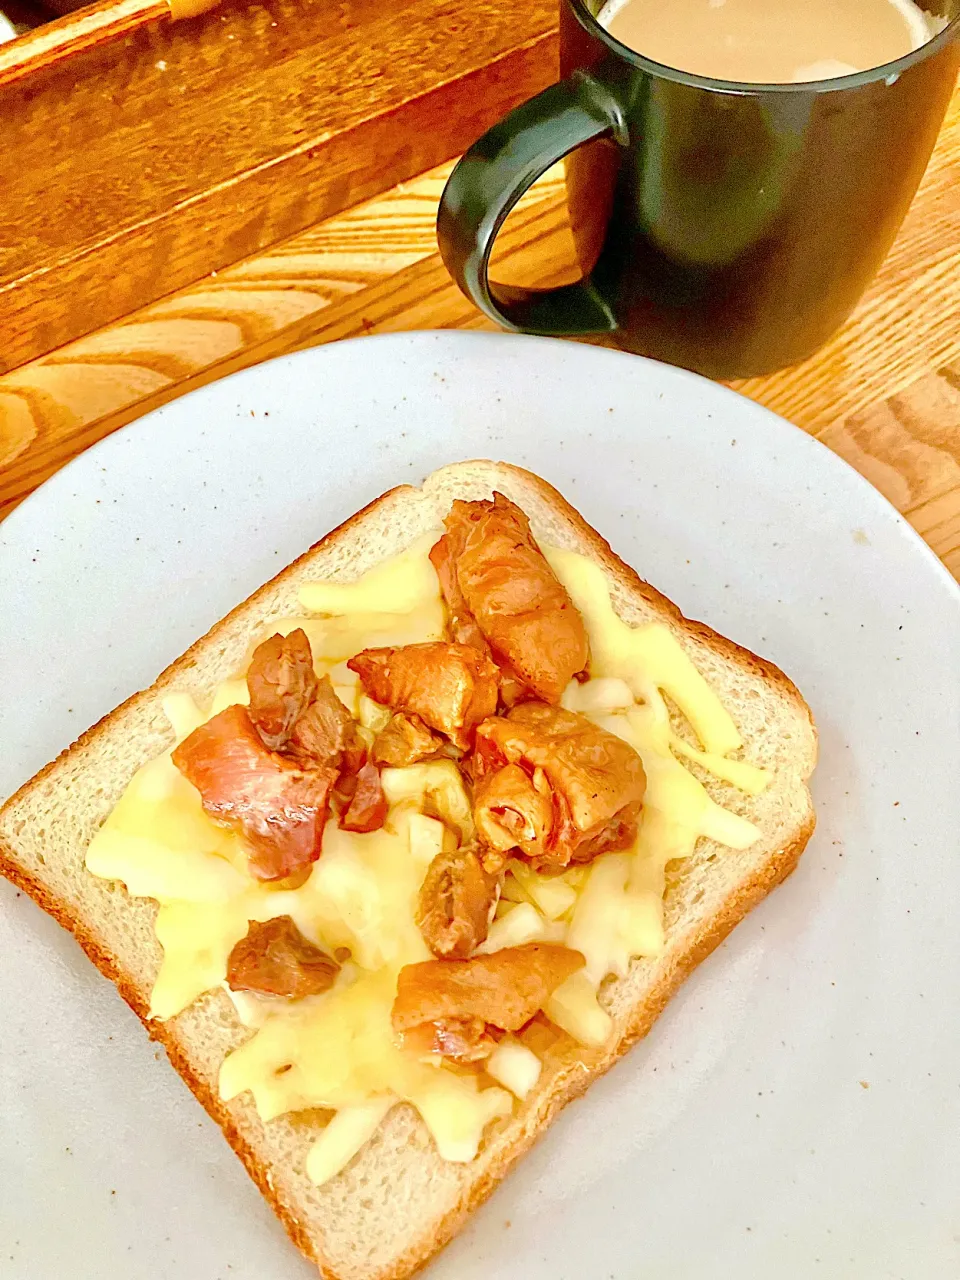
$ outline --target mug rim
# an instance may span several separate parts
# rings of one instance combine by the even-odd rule
[[[776,82],[743,82],[709,77],[681,70],[648,57],[623,44],[604,27],[586,6],[586,0],[564,0],[575,17],[589,34],[600,40],[610,52],[635,67],[652,75],[691,87],[736,95],[769,95],[774,93],[803,94],[833,92],[858,88],[881,81],[895,81],[905,71],[939,52],[950,42],[960,26],[960,11],[950,19],[946,27],[920,46],[897,59],[866,70],[814,81],[780,83]]]

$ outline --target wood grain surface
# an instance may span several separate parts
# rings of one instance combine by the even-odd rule
[[[0,86],[6,86],[86,50],[117,40],[144,25],[171,17],[170,0],[112,0],[108,3],[85,7],[83,11],[46,23],[23,34],[17,39],[0,47]]]
[[[452,285],[436,253],[434,225],[437,202],[449,167],[443,166],[150,306],[111,326],[0,377],[0,512],[9,510],[63,463],[103,435],[185,391],[268,357],[327,341],[381,332],[440,327],[493,328]],[[902,511],[956,576],[960,578],[960,93],[956,94],[923,185],[887,261],[850,321],[820,353],[794,369],[737,384],[738,389],[812,432],[860,471]],[[576,275],[572,241],[565,218],[561,174],[553,170],[513,212],[499,242],[494,274],[500,279],[548,284]]]
[[[0,85],[0,118],[4,123],[0,173],[0,372],[4,372],[291,235],[456,154],[505,111],[549,82],[556,73],[557,0],[249,0],[186,20],[169,22],[166,2],[119,0],[53,23],[23,40],[43,43],[119,14],[132,28],[118,38],[75,47],[69,58],[33,59],[30,74]],[[19,41],[14,41],[0,58],[16,59]]]
[[[117,40],[146,25],[163,19],[178,20],[194,17],[219,5],[223,0],[101,0],[98,4],[84,5],[81,0],[50,0],[47,9],[62,13],[62,18],[50,20],[43,10],[37,10],[31,17],[43,15],[45,19],[15,40],[0,47],[0,87],[33,75],[40,70],[75,57],[80,51],[96,48]],[[9,18],[9,5],[4,6]]]

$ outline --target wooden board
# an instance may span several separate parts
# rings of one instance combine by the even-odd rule
[[[230,4],[187,21],[164,21],[164,0],[118,0],[118,5],[134,24],[130,31],[47,61],[34,59],[30,74],[0,81],[0,118],[5,121],[0,174],[0,373],[57,347],[420,172],[457,153],[513,105],[547,84],[556,75],[556,0],[268,0]],[[87,10],[40,30],[47,33],[92,20]],[[5,46],[7,64],[21,43]]]
[[[0,378],[0,512],[7,512],[62,463],[115,428],[195,387],[262,359],[320,342],[372,333],[435,327],[492,328],[450,282],[436,254],[434,223],[437,203],[449,166],[444,166],[187,289],[114,325]],[[881,272],[847,325],[822,352],[792,370],[738,384],[740,390],[784,415],[820,438],[877,486],[909,519],[956,576],[960,578],[960,94],[956,95],[920,192]],[[565,218],[561,174],[553,171],[513,213],[503,236],[494,273],[499,279],[546,284],[575,275],[572,241]]]

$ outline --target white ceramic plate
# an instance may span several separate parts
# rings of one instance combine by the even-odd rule
[[[960,1272],[960,591],[926,547],[872,488],[819,444],[756,405],[695,376],[630,356],[543,340],[442,333],[359,340],[263,365],[181,399],[89,450],[24,503],[0,529],[3,792],[11,790],[87,726],[152,677],[209,625],[306,546],[383,490],[456,458],[493,455],[532,467],[558,486],[625,558],[685,609],[781,665],[804,691],[819,721],[823,757],[813,785],[821,823],[798,870],[689,981],[646,1041],[567,1113],[435,1266],[432,1280],[718,1280],[955,1279]],[[4,884],[0,903],[0,1273],[12,1280],[284,1280],[311,1276],[215,1129],[113,991],[55,924]]]

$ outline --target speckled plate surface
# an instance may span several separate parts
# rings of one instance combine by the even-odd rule
[[[0,527],[0,791],[8,792],[190,644],[210,624],[319,536],[385,489],[454,459],[490,455],[530,466],[558,486],[623,556],[686,611],[778,662],[799,683],[819,721],[823,757],[813,785],[821,824],[798,870],[688,982],[649,1037],[562,1119],[431,1270],[432,1280],[668,1280],[956,1279],[960,1266],[960,590],[932,554],[874,489],[820,445],[754,404],[692,375],[626,355],[545,340],[449,333],[408,335],[329,346],[260,366],[180,399],[92,448],[47,483]],[[0,1273],[11,1280],[300,1280],[316,1272],[299,1257],[220,1136],[117,996],[58,927],[4,883],[0,898]]]

